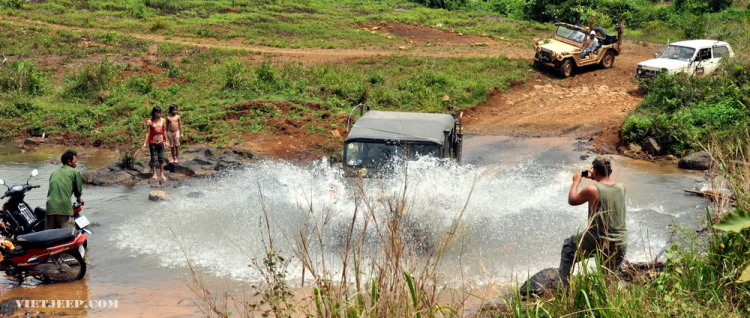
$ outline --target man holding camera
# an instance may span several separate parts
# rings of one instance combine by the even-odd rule
[[[562,249],[559,270],[564,287],[568,285],[568,280],[575,262],[588,258],[594,253],[599,254],[602,265],[610,271],[616,273],[624,259],[627,247],[627,237],[625,199],[625,187],[621,184],[609,179],[612,172],[611,161],[608,157],[598,156],[593,162],[593,168],[576,173],[573,177],[573,182],[569,193],[568,202],[572,207],[588,203],[588,228],[583,232],[565,239]],[[579,193],[578,189],[582,178],[591,178],[595,183],[584,187]]]

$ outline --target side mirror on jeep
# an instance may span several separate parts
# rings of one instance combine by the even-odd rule
[[[654,53],[654,58],[659,58],[659,53]]]

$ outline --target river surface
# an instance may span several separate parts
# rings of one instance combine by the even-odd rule
[[[277,251],[292,256],[300,228],[315,211],[330,211],[332,226],[322,234],[328,241],[319,253],[333,253],[338,247],[341,227],[346,225],[354,210],[354,190],[349,182],[324,161],[302,164],[274,161],[257,161],[244,170],[209,179],[172,182],[164,189],[176,198],[172,202],[152,203],[147,200],[149,186],[85,187],[83,197],[87,201],[83,213],[96,225],[90,238],[88,254],[92,263],[84,279],[78,282],[39,285],[31,278],[18,288],[13,281],[0,277],[0,299],[19,297],[39,299],[117,300],[119,308],[55,309],[75,316],[140,317],[173,317],[200,316],[184,283],[187,256],[203,272],[213,285],[238,286],[240,282],[252,282],[259,277],[247,264],[263,255],[261,194],[265,203]],[[407,214],[428,240],[439,237],[448,229],[453,218],[466,206],[456,237],[448,248],[441,272],[443,283],[457,286],[468,280],[475,286],[512,283],[547,267],[558,267],[561,242],[586,224],[586,208],[566,205],[573,172],[589,167],[593,157],[582,159],[575,140],[560,138],[515,138],[500,136],[469,136],[465,142],[463,164],[409,170]],[[678,169],[673,165],[661,165],[614,156],[613,178],[627,186],[629,241],[628,260],[648,261],[666,246],[675,224],[689,228],[700,225],[706,201],[684,194],[684,188],[704,188],[705,175]],[[44,205],[49,175],[59,166],[60,147],[48,147],[35,151],[23,152],[13,145],[0,145],[0,177],[10,184],[25,183],[31,169],[36,168],[41,172],[29,182],[43,186],[28,193],[26,200],[31,206]],[[403,188],[403,177],[388,181],[364,180],[366,193],[395,193]],[[100,151],[80,155],[80,169],[93,169],[117,157],[112,152]],[[301,280],[301,268],[292,261],[288,277],[298,286]]]

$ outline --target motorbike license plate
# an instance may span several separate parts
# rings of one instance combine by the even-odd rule
[[[83,245],[80,245],[78,249],[79,252],[82,258],[85,257],[85,247],[84,249]]]
[[[75,218],[75,222],[81,229],[85,227],[90,224],[89,220],[83,215],[80,215],[80,217],[76,219]]]

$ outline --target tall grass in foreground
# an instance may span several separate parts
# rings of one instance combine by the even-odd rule
[[[445,252],[455,235],[471,195],[471,191],[460,211],[456,212],[445,234],[435,241],[414,232],[420,232],[416,220],[406,213],[411,203],[408,183],[405,176],[399,191],[389,192],[383,187],[376,191],[367,190],[361,179],[356,181],[355,208],[343,231],[336,231],[338,237],[334,240],[324,233],[331,233],[334,226],[334,212],[331,206],[318,207],[309,202],[299,204],[299,209],[309,217],[299,230],[293,255],[301,262],[303,283],[299,289],[292,291],[287,276],[288,259],[280,255],[274,246],[274,227],[269,219],[262,192],[260,205],[263,211],[263,242],[267,251],[262,260],[253,259],[251,267],[263,278],[250,294],[234,295],[212,292],[206,282],[188,260],[188,266],[193,276],[187,284],[206,317],[256,317],[454,317],[461,316],[464,302],[470,295],[440,284],[440,267]],[[306,298],[299,296],[311,289],[312,295]]]

